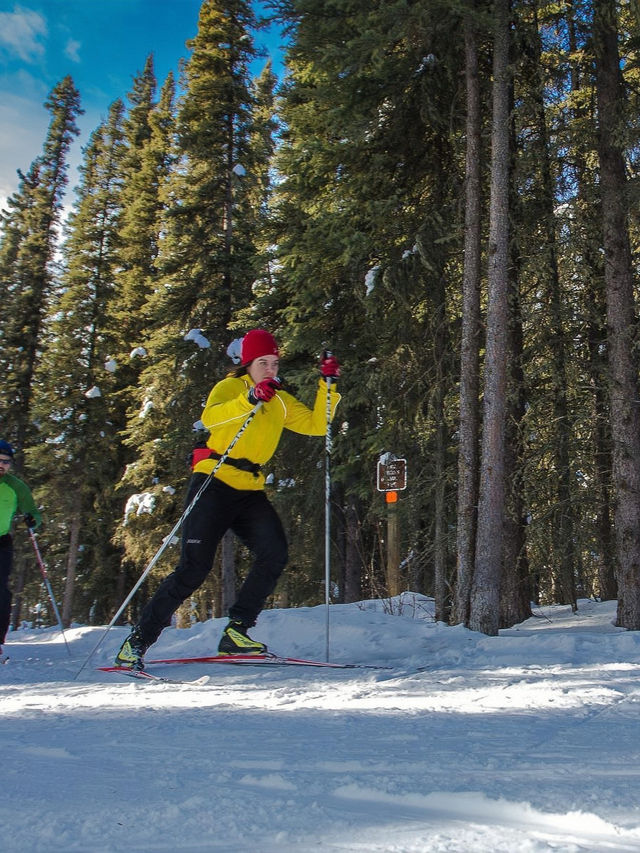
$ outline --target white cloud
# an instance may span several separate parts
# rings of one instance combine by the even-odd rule
[[[22,60],[28,62],[34,62],[43,55],[45,49],[40,39],[46,37],[48,31],[46,21],[39,13],[16,5],[13,12],[0,12],[0,48],[11,54],[15,54]]]
[[[25,75],[21,75],[16,85],[22,94],[18,95],[4,90],[0,91],[0,206],[4,206],[5,199],[17,190],[18,180],[16,171],[19,167],[25,173],[32,162],[40,152],[44,141],[50,116],[42,105],[46,94],[44,89],[35,96],[29,88],[29,81],[24,79]]]
[[[77,63],[81,62],[79,53],[81,46],[81,42],[73,39],[69,39],[65,47],[64,54],[72,61]]]
[[[33,161],[42,151],[51,115],[43,105],[51,87],[22,68],[17,73],[0,77],[0,208],[4,208],[8,197],[18,189],[17,168],[26,172]],[[87,110],[83,116],[78,117],[77,124],[81,131],[80,136],[73,141],[67,160],[69,168],[68,174],[69,182],[66,196],[63,218],[67,216],[74,200],[72,190],[79,183],[78,167],[82,160],[82,149],[92,131],[104,117],[94,111]]]

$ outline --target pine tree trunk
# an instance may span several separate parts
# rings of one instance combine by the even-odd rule
[[[598,593],[604,601],[617,598],[616,561],[611,502],[611,439],[607,398],[606,356],[606,296],[604,290],[602,259],[600,253],[600,234],[592,235],[594,217],[576,222],[576,232],[587,234],[575,250],[576,256],[581,256],[585,285],[584,303],[587,307],[587,345],[589,354],[588,371],[593,398],[592,436],[596,506],[596,533],[598,569]],[[578,190],[578,211],[590,211],[593,207],[593,176],[581,147],[576,145],[574,153]],[[576,64],[572,62],[571,77],[575,118],[584,124],[589,118],[581,90],[582,83]],[[570,55],[578,56],[577,27],[573,3],[567,8],[567,29]],[[601,202],[596,207],[601,219]]]
[[[509,240],[508,324],[507,351],[507,396],[506,403],[504,469],[505,495],[502,567],[500,582],[500,603],[499,628],[506,628],[518,623],[531,615],[525,512],[525,492],[523,470],[525,455],[522,436],[522,425],[526,411],[526,388],[523,361],[523,328],[521,302],[521,275],[522,261],[519,241],[517,237]],[[515,168],[517,137],[513,115],[513,83],[509,83],[509,101],[512,118],[510,125],[510,167]],[[509,193],[511,216],[519,222],[523,220],[519,198],[514,181],[510,181]],[[517,235],[518,226],[514,230]]]
[[[522,460],[524,456],[521,437],[523,420],[525,415],[525,387],[523,365],[523,340],[518,277],[519,264],[514,257],[512,292],[510,302],[512,306],[509,341],[509,391],[507,401],[506,437],[505,446],[505,479],[506,489],[504,535],[503,568],[500,585],[500,628],[507,628],[519,623],[531,615],[531,594],[526,539],[525,505]]]
[[[609,387],[613,446],[613,480],[616,500],[615,519],[619,589],[617,624],[630,630],[640,630],[640,412],[637,364],[633,354],[637,325],[634,300],[632,266],[626,207],[626,184],[624,158],[618,140],[622,138],[623,112],[623,92],[617,43],[616,8],[613,0],[594,0],[594,43],[596,47],[596,82],[599,134],[599,154],[602,200],[602,213],[609,350],[610,383]]]
[[[34,173],[34,183],[29,189],[29,205],[32,209],[32,216],[22,224],[23,238],[15,262],[14,277],[19,282],[21,316],[15,317],[13,324],[16,334],[5,335],[5,346],[12,349],[12,369],[8,378],[7,399],[11,401],[11,407],[3,415],[5,435],[9,435],[20,449],[27,447],[32,418],[33,377],[41,343],[41,329],[52,282],[52,267],[57,237],[56,226],[59,220],[64,189],[67,183],[66,158],[73,136],[79,133],[74,122],[79,111],[79,96],[71,78],[67,76],[52,90],[45,105],[50,110],[51,118],[44,148]]]
[[[598,593],[603,600],[615,600],[618,593],[616,574],[616,551],[612,521],[611,490],[611,470],[612,466],[611,431],[607,401],[607,371],[603,354],[607,351],[604,318],[606,314],[605,295],[599,281],[595,282],[593,274],[588,277],[587,303],[592,307],[587,322],[587,345],[589,354],[588,369],[593,402],[592,423],[592,444],[594,461],[595,533],[597,545]],[[585,249],[584,254],[586,267],[596,273],[598,266],[595,259],[590,260],[590,251]]]
[[[556,202],[556,194],[550,163],[550,145],[544,101],[545,81],[541,72],[542,63],[537,10],[534,5],[535,32],[531,44],[532,61],[530,70],[535,77],[533,92],[536,121],[538,158],[542,187],[540,228],[544,236],[545,263],[543,272],[550,315],[550,337],[551,367],[555,437],[553,442],[556,501],[553,510],[552,524],[554,574],[562,603],[570,604],[574,613],[577,609],[575,582],[576,562],[574,545],[575,529],[571,484],[572,470],[570,455],[571,434],[567,398],[566,347],[563,323],[563,297],[560,284],[554,210]]]
[[[490,635],[497,635],[499,627],[499,594],[503,552],[505,487],[504,478],[504,457],[509,306],[508,301],[509,219],[509,0],[496,0],[494,8],[495,34],[494,38],[492,148],[489,253],[487,329],[483,415],[483,427],[475,566],[471,595],[469,627]]]
[[[359,505],[355,496],[349,496],[346,502],[345,511],[345,538],[344,603],[360,601],[362,593],[362,560],[360,546],[360,528]]]
[[[607,413],[605,385],[603,378],[603,372],[600,368],[601,352],[604,345],[604,337],[592,321],[589,332],[589,348],[590,354],[589,367],[594,402],[593,431],[594,473],[596,501],[596,533],[598,545],[598,573],[599,595],[604,600],[617,599],[618,591],[616,576],[616,559],[614,537],[611,518],[612,512],[610,496],[611,446],[610,428],[607,423]],[[601,316],[605,313],[604,307]]]
[[[480,167],[481,160],[480,113],[480,97],[476,35],[471,20],[468,16],[465,20],[465,69],[467,90],[465,222],[461,357],[460,362],[460,396],[456,551],[457,555],[455,604],[453,622],[468,624],[471,586],[473,574],[478,496],[479,386],[480,312],[480,266],[481,200]]]
[[[434,396],[434,414],[436,425],[434,457],[435,480],[434,489],[434,581],[436,621],[448,623],[450,614],[449,585],[447,575],[447,532],[446,485],[447,429],[444,402],[445,397],[444,376],[445,343],[446,339],[444,301],[436,310],[437,329],[436,334],[437,386]],[[444,287],[440,295],[444,299]]]
[[[76,511],[72,516],[70,523],[70,535],[67,559],[66,576],[63,603],[62,616],[63,625],[67,628],[70,626],[72,619],[72,612],[77,563],[78,559],[81,524],[81,518],[79,506],[76,506]],[[75,503],[79,505],[79,497]]]

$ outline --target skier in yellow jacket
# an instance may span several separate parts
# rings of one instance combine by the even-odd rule
[[[211,570],[217,547],[225,532],[230,528],[254,555],[254,562],[229,612],[229,620],[219,644],[219,654],[261,654],[267,647],[248,636],[248,629],[253,626],[267,598],[273,591],[287,561],[287,542],[282,523],[264,491],[265,478],[262,468],[277,449],[283,429],[311,436],[325,436],[327,427],[327,394],[332,419],[340,397],[335,388],[340,366],[335,356],[324,356],[321,365],[321,375],[313,408],[309,408],[280,387],[278,345],[270,332],[255,328],[242,339],[241,367],[214,386],[207,401],[201,420],[210,433],[206,448],[194,453],[194,466],[185,505],[189,505],[258,403],[262,404],[186,518],[183,527],[180,565],[162,583],[143,611],[140,620],[122,645],[115,659],[117,665],[141,670],[145,652],[170,622],[172,614],[204,581]]]

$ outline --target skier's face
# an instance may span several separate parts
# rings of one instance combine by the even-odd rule
[[[247,371],[249,375],[255,384],[267,379],[272,379],[277,377],[279,368],[279,357],[272,355],[265,355],[256,359],[248,366]]]

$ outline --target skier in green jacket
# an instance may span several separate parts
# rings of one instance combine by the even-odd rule
[[[41,515],[36,506],[30,490],[26,484],[9,472],[13,463],[14,449],[6,440],[0,440],[0,656],[10,621],[12,597],[8,582],[13,562],[13,552],[12,537],[10,532],[13,519],[17,512],[23,514],[28,527],[34,530],[41,522]]]

